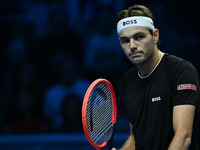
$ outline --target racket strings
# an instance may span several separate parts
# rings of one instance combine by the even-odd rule
[[[96,87],[92,90],[91,95],[90,95],[87,107],[87,121],[89,133],[91,138],[94,142],[95,144],[100,145],[106,141],[108,141],[112,132],[113,128],[112,121],[113,106],[112,101],[112,97],[109,88],[107,84],[103,82],[99,83],[98,83]]]
[[[112,126],[111,119],[107,119],[106,121],[104,120],[105,121],[101,121],[106,118],[102,118],[104,117],[104,113],[109,115],[113,115],[111,114],[107,114],[110,112],[106,111],[108,112],[101,113],[98,118],[96,118],[98,117],[94,118],[94,122],[96,122],[96,125],[94,127],[93,133],[92,131],[90,135],[93,137],[94,142],[96,143],[100,142],[101,143],[105,142],[107,139],[107,137],[110,133],[110,129]],[[100,126],[101,128],[101,129],[99,128]],[[105,136],[100,136],[103,135]],[[101,140],[102,142],[99,141]],[[100,139],[101,138],[103,139]]]

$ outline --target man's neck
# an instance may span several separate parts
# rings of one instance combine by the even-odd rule
[[[152,73],[152,72],[156,66],[157,65],[164,54],[164,53],[159,50],[152,56],[152,58],[148,60],[145,64],[139,65],[137,66],[139,70],[139,72],[142,77],[147,76]]]

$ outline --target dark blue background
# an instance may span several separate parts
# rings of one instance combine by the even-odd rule
[[[200,51],[199,8],[200,0],[166,0],[162,1],[156,0],[147,1],[139,0],[36,0],[0,0],[0,128],[1,140],[5,137],[9,140],[0,142],[0,147],[6,150],[13,149],[12,144],[8,147],[8,142],[12,143],[18,140],[18,135],[27,135],[27,138],[31,138],[33,134],[40,135],[44,135],[44,141],[39,142],[46,143],[49,150],[48,134],[56,142],[56,137],[65,134],[65,140],[61,140],[60,143],[50,147],[54,149],[63,149],[58,146],[67,143],[64,148],[72,149],[69,143],[71,134],[74,136],[82,137],[83,133],[81,121],[81,107],[84,94],[90,83],[97,78],[106,78],[112,83],[116,91],[118,108],[118,118],[116,130],[117,134],[129,132],[129,127],[119,89],[119,81],[122,74],[133,66],[125,56],[118,42],[118,37],[114,23],[114,18],[117,12],[134,4],[143,4],[149,7],[153,12],[155,19],[155,25],[160,31],[161,51],[179,56],[193,63],[197,70],[200,71],[200,60],[199,62]],[[24,145],[24,149],[35,149],[36,145],[29,143]],[[118,146],[122,143],[126,136],[122,136],[123,138],[118,137]],[[20,141],[26,143],[26,136]],[[45,149],[42,145],[39,149]],[[14,145],[16,149],[18,145]]]

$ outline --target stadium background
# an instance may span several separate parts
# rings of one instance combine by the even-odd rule
[[[119,44],[114,21],[114,17],[117,12],[134,4],[143,4],[149,7],[154,14],[155,22],[155,26],[160,30],[161,50],[166,53],[174,54],[192,62],[196,67],[199,72],[200,68],[200,60],[199,62],[200,50],[199,10],[200,0],[163,0],[162,2],[158,0],[52,0],[0,0],[0,109],[0,149],[3,150],[49,150],[54,149],[58,150],[67,149],[71,150],[91,148],[84,135],[81,123],[81,107],[84,94],[87,88],[92,81],[97,78],[106,78],[112,83],[116,91],[118,107],[118,116],[115,140],[115,145],[120,146],[129,134],[129,126],[126,116],[126,112],[120,97],[119,82],[121,75],[133,66],[125,56]]]

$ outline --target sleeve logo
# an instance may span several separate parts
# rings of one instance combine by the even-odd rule
[[[195,85],[191,84],[182,84],[177,86],[177,90],[184,90],[188,89],[192,90],[197,91],[197,87]]]

